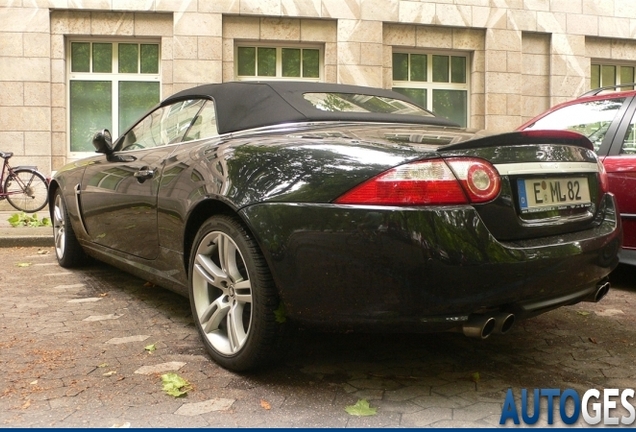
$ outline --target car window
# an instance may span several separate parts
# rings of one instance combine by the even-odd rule
[[[570,105],[561,108],[548,114],[525,129],[550,129],[569,130],[578,132],[588,137],[593,144],[596,151],[598,151],[606,133],[626,98],[616,98],[614,99],[598,100]]]
[[[204,106],[199,112],[186,133],[183,140],[186,141],[194,140],[216,136],[218,135],[216,120],[216,115],[214,103],[211,101],[207,101]]]
[[[622,144],[620,154],[623,155],[636,155],[636,114],[634,114],[628,127]]]
[[[159,108],[151,113],[129,131],[122,140],[122,150],[132,150],[157,147],[168,144],[180,142],[186,131],[190,126],[194,118],[206,101],[197,99],[178,102],[171,105]]]
[[[433,117],[433,114],[415,105],[405,101],[391,98],[372,95],[340,93],[304,93],[304,99],[310,103],[313,107],[322,111],[341,112],[375,113],[390,114],[417,115],[421,116]]]

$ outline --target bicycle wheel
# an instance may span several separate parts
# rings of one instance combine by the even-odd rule
[[[16,209],[25,212],[30,213],[38,211],[46,206],[48,197],[48,186],[46,180],[43,175],[36,171],[28,169],[16,169],[6,179],[4,187],[8,202]]]

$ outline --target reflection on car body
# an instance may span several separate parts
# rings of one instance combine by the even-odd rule
[[[386,331],[460,331],[478,338],[509,331],[515,321],[583,300],[598,301],[608,290],[607,276],[616,265],[622,232],[613,196],[607,190],[607,177],[588,139],[578,133],[535,131],[486,136],[470,133],[412,103],[406,96],[388,90],[320,83],[251,82],[204,85],[171,95],[113,142],[106,130],[95,136],[97,155],[62,168],[51,181],[50,200],[58,261],[64,268],[79,265],[90,255],[190,298],[195,324],[211,357],[228,369],[241,370],[259,367],[276,358],[285,328],[299,324],[344,329],[376,328]],[[544,183],[560,192],[549,206],[521,200]]]

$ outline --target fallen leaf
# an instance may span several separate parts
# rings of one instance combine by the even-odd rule
[[[345,411],[351,415],[360,416],[372,416],[377,414],[377,408],[371,408],[368,401],[364,399],[358,401],[355,405],[345,407]]]
[[[592,337],[588,338],[589,341],[595,344],[597,344],[598,343],[596,339]]]
[[[32,263],[23,262],[21,263],[16,263],[17,267],[28,267],[32,265]]]
[[[108,363],[103,363],[97,366],[99,368],[105,368],[109,366]]]
[[[586,316],[590,314],[590,312],[584,311],[577,311],[577,314],[584,316]]]
[[[170,395],[174,397],[179,397],[184,395],[193,388],[190,383],[175,373],[170,372],[165,374],[161,375],[163,386],[163,391]]]
[[[282,324],[286,322],[286,311],[285,307],[283,303],[280,303],[278,307],[274,312],[275,317],[275,321],[280,324]]]
[[[147,282],[142,286],[147,287],[155,287],[155,284],[151,282]]]
[[[22,406],[21,408],[23,409],[27,409],[31,404],[31,400],[29,398]]]
[[[40,255],[44,255],[49,253],[49,251],[47,250],[39,250],[37,253]]]
[[[103,293],[99,294],[100,295],[98,296],[103,298],[108,296],[110,294],[108,293]]]
[[[267,410],[271,410],[271,405],[266,401],[261,399],[260,404],[263,409]]]
[[[117,372],[115,371],[110,371],[105,373],[104,372],[103,376],[108,377],[112,376],[113,375],[117,374]]]
[[[35,380],[31,382],[30,385],[36,385],[38,382],[38,380]]]
[[[150,353],[154,352],[156,350],[156,346],[155,344],[151,344],[144,347],[144,349]]]

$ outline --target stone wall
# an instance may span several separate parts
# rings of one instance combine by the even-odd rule
[[[470,126],[498,131],[509,130],[552,105],[583,93],[590,86],[590,60],[616,60],[636,62],[636,2],[629,0],[447,0],[421,1],[399,0],[216,0],[212,1],[140,0],[0,0],[0,150],[15,152],[15,163],[37,164],[45,173],[55,170],[68,160],[68,105],[66,40],[73,36],[108,37],[148,37],[157,39],[161,45],[162,96],[201,83],[234,80],[234,47],[236,41],[318,43],[323,47],[324,57],[323,77],[325,81],[391,88],[391,55],[394,47],[435,50],[458,50],[470,54]]]

